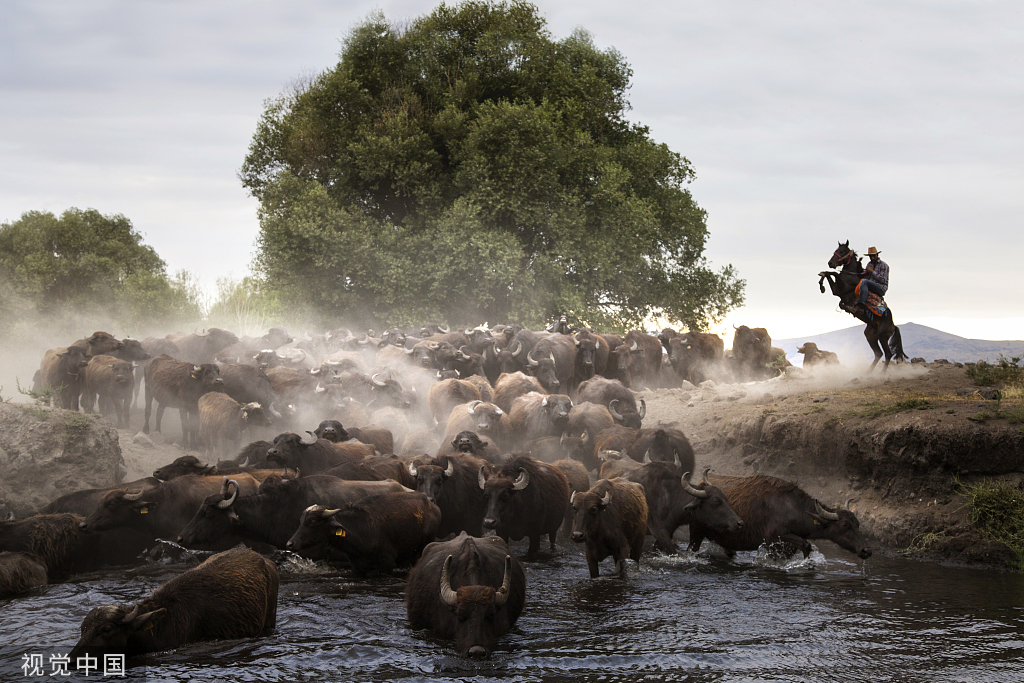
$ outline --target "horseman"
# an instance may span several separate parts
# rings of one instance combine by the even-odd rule
[[[878,250],[873,246],[868,249],[869,263],[858,285],[859,289],[859,295],[857,303],[862,307],[866,307],[867,296],[869,291],[882,298],[887,291],[889,276],[889,265],[880,259]]]

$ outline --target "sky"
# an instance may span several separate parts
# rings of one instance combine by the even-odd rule
[[[556,40],[582,26],[601,49],[615,48],[633,67],[630,119],[649,127],[651,137],[692,161],[698,177],[688,188],[708,214],[709,239],[704,253],[714,270],[731,263],[746,282],[746,303],[714,329],[730,331],[733,324],[767,328],[774,339],[817,334],[858,324],[817,288],[817,276],[841,240],[862,254],[875,245],[891,270],[888,300],[898,324],[913,322],[969,338],[1024,340],[1024,4],[999,1],[758,2],[542,0],[536,3]],[[9,223],[31,210],[61,213],[72,206],[125,215],[168,265],[169,272],[187,269],[211,292],[217,279],[248,275],[259,231],[257,206],[236,177],[265,104],[300,78],[334,67],[346,33],[378,8],[391,21],[404,21],[429,13],[438,3],[413,0],[262,2],[8,0],[0,4],[0,223]]]

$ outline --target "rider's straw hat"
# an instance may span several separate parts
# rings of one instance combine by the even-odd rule
[[[867,252],[868,256],[873,255],[878,255],[880,252],[874,246],[870,246]]]

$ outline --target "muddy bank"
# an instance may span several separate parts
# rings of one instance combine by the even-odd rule
[[[984,419],[995,411],[995,404],[975,392],[963,368],[943,363],[896,366],[886,375],[869,376],[842,369],[816,375],[801,372],[766,382],[731,385],[704,385],[690,389],[667,389],[643,393],[650,407],[647,424],[662,422],[682,429],[694,444],[699,464],[712,467],[716,473],[737,475],[766,474],[796,481],[811,494],[834,506],[852,499],[851,507],[861,521],[862,528],[887,553],[928,545],[925,557],[1000,565],[1016,562],[1016,556],[1003,545],[984,540],[968,524],[963,498],[955,492],[954,480],[970,482],[983,478],[1004,478],[1019,484],[1024,477],[1024,429],[1003,419]]]

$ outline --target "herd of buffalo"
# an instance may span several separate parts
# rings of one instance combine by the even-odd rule
[[[296,339],[276,327],[260,338],[241,338],[222,329],[133,341],[98,332],[69,346],[46,351],[33,387],[59,408],[107,414],[122,428],[131,428],[132,407],[144,402],[143,433],[161,432],[164,408],[177,409],[183,449],[204,453],[213,465],[187,454],[138,481],[66,494],[27,519],[0,521],[0,595],[12,595],[80,571],[135,561],[160,539],[217,553],[133,605],[96,607],[84,620],[74,655],[103,649],[133,654],[172,648],[191,641],[256,636],[275,626],[279,578],[277,567],[263,555],[285,549],[310,558],[346,563],[357,576],[409,567],[405,595],[409,624],[450,638],[463,656],[487,657],[525,608],[525,567],[506,544],[528,538],[527,562],[540,560],[542,536],[554,551],[557,537],[582,544],[591,578],[609,556],[625,579],[628,557],[639,564],[646,534],[653,536],[655,551],[674,553],[674,532],[686,524],[693,552],[708,538],[730,553],[776,543],[783,552],[811,552],[810,540],[828,539],[863,559],[871,556],[853,512],[821,504],[791,482],[762,475],[747,477],[716,476],[699,470],[691,444],[681,431],[665,426],[645,427],[646,403],[636,391],[716,378],[763,379],[778,371],[779,352],[764,329],[737,328],[729,355],[718,335],[665,330],[657,336],[634,330],[623,336],[571,329],[562,318],[543,332],[498,324],[458,330],[437,326],[356,335],[344,328]]]

